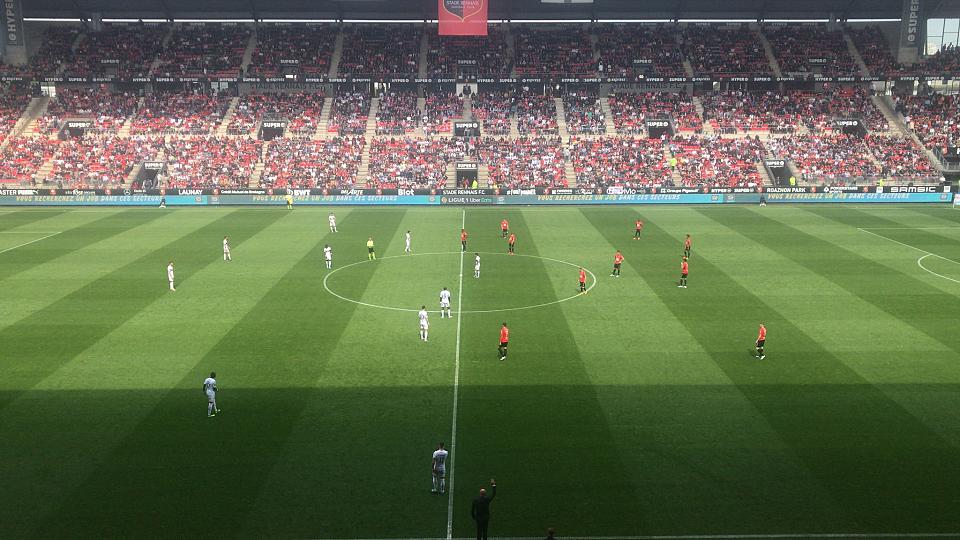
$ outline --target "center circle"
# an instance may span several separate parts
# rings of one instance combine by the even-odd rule
[[[456,302],[460,299],[456,286],[460,281],[459,272],[461,251],[451,252],[416,253],[383,257],[373,260],[360,260],[334,269],[326,274],[323,280],[323,287],[330,294],[344,301],[368,307],[403,312],[419,312],[418,305],[424,304],[434,306],[438,305],[440,288],[446,286],[453,292],[454,311],[464,314],[505,312],[532,309],[554,305],[574,299],[582,294],[578,291],[571,295],[548,302],[532,302],[528,304],[500,308],[480,309],[457,309]],[[451,272],[452,277],[446,277],[451,283],[442,283],[440,277],[433,290],[422,293],[429,296],[414,301],[411,308],[373,303],[353,298],[347,292],[338,292],[331,285],[331,279],[340,272],[349,269],[358,269],[366,265],[370,265],[386,261],[410,260],[417,257],[432,257],[441,258],[456,256]],[[500,262],[492,264],[488,262],[488,257],[506,258],[516,261],[536,259],[572,268],[569,281],[571,290],[575,290],[574,278],[580,265],[570,262],[544,256],[487,252],[478,252],[481,256],[481,280],[492,280],[496,282],[504,278],[496,273],[497,267],[503,268]],[[462,280],[465,290],[474,277],[474,251],[463,254],[463,273]],[[597,285],[597,279],[592,271],[584,267],[588,277],[588,292]],[[392,276],[398,287],[409,287],[410,283],[401,276]],[[416,268],[418,277],[425,268]],[[511,270],[515,273],[519,269],[514,266]],[[438,310],[427,310],[431,313],[438,313]],[[338,279],[333,279],[334,285]]]

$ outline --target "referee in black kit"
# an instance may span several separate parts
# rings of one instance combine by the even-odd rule
[[[496,484],[493,478],[490,482],[491,492],[489,498],[485,489],[481,488],[479,496],[473,500],[471,514],[477,525],[477,540],[487,540],[488,527],[490,515],[490,505],[496,494]]]

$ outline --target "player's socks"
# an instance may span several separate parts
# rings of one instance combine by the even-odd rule
[[[445,493],[445,480],[446,479],[442,478],[440,480],[440,494]]]
[[[437,478],[436,476],[432,476],[432,492],[436,493],[437,491],[438,485]]]

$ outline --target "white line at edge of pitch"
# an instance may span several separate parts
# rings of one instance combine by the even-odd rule
[[[465,250],[461,248],[459,268],[458,297],[457,303],[458,309],[456,336],[455,371],[453,394],[452,422],[450,446],[450,463],[449,480],[446,539],[452,539],[454,491],[454,464],[456,456],[456,442],[458,406],[460,359],[461,335],[463,273]],[[462,209],[462,216],[461,229],[465,230],[465,209]]]
[[[40,238],[35,239],[3,250],[0,250],[0,254],[2,254],[21,247],[32,244],[61,233],[56,231],[55,233],[49,234]]]

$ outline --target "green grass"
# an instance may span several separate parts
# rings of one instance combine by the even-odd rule
[[[496,536],[540,536],[549,525],[565,536],[793,534],[960,533],[960,420],[960,213],[945,207],[808,206],[712,207],[336,209],[341,233],[327,233],[326,209],[0,210],[0,537],[116,537],[441,538],[447,534],[448,498],[430,495],[429,456],[438,441],[451,442],[457,358],[460,378],[454,464],[453,537],[471,537],[470,499],[493,476],[499,484],[490,533]],[[450,287],[459,316],[451,321],[432,314],[429,344],[417,339],[416,308],[434,309],[442,286]],[[221,416],[207,420],[200,384],[210,370],[219,372]],[[694,236],[689,289],[676,288],[684,234]],[[518,236],[518,257],[508,257],[497,224],[505,216]],[[495,343],[503,320],[512,331],[509,359],[499,363]],[[752,348],[759,322],[768,325],[767,360],[756,360]],[[594,289],[577,296],[577,264],[597,275]],[[344,300],[325,289],[322,247],[329,242],[337,269],[325,283]],[[461,219],[472,234],[459,291]],[[607,277],[617,248],[627,256],[621,279]],[[177,292],[166,291],[165,265],[172,258],[177,266]],[[220,240],[229,234],[235,262],[221,261]],[[366,263],[365,239],[374,235],[379,261]],[[630,240],[637,215],[648,221],[642,241]],[[472,252],[482,252],[483,278],[473,279]],[[412,230],[415,256],[403,256],[403,232]]]

